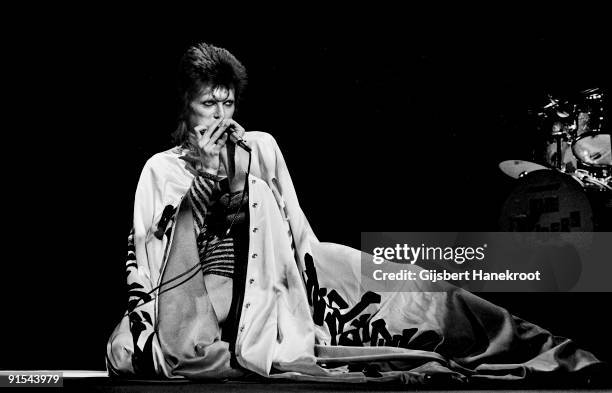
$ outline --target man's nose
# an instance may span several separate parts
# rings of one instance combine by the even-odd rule
[[[224,109],[222,103],[218,103],[216,106],[216,109],[214,115],[215,119],[224,118]]]

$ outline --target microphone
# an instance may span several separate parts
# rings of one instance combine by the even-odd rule
[[[237,145],[239,146],[246,151],[250,153],[251,153],[251,149],[246,143],[246,141],[237,134],[233,127],[233,125],[230,125],[226,130],[225,132],[228,133],[228,138]]]
[[[247,145],[245,140],[238,135],[234,129],[234,125],[230,125],[224,132],[228,134],[228,139],[229,139],[238,146],[251,154],[251,148]],[[206,126],[197,126],[193,128],[197,133],[202,133]]]

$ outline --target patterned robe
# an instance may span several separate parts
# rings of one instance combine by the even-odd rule
[[[242,368],[266,377],[311,380],[361,382],[370,380],[383,381],[423,382],[432,378],[444,378],[460,381],[471,379],[522,379],[533,376],[577,373],[600,363],[593,355],[577,348],[571,340],[553,336],[547,331],[511,315],[508,311],[459,288],[444,283],[444,289],[425,282],[407,282],[400,292],[375,292],[367,289],[367,281],[361,275],[361,252],[343,245],[319,242],[300,207],[285,161],[275,140],[264,132],[247,132],[244,138],[253,150],[248,193],[249,240],[247,265],[235,347],[236,360]],[[174,238],[181,202],[195,180],[180,158],[181,148],[175,148],[153,156],[145,165],[137,187],[134,212],[134,229],[129,238],[127,265],[129,300],[126,313],[110,337],[107,347],[107,367],[112,375],[172,378],[222,378],[242,375],[229,366],[226,343],[220,340],[203,286],[201,274],[194,276],[189,283],[172,290],[173,316],[163,315],[169,308],[160,307],[159,290],[154,290],[164,275],[172,243],[183,240]],[[238,150],[236,169],[246,171],[248,160],[246,152]],[[162,328],[165,321],[181,328],[172,339]],[[173,346],[172,340],[178,340],[180,345]]]

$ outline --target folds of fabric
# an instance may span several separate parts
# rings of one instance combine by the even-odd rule
[[[283,156],[275,141],[268,133],[248,132],[245,137],[253,151],[253,163],[249,177],[248,236],[248,258],[243,287],[244,305],[237,315],[239,328],[236,334],[236,357],[242,367],[266,377],[329,381],[400,380],[406,382],[421,381],[434,374],[460,380],[467,378],[498,379],[523,379],[540,374],[574,373],[600,363],[593,355],[578,348],[572,342],[513,316],[508,311],[466,291],[449,285],[407,282],[406,287],[390,292],[370,291],[361,271],[361,251],[337,244],[319,242],[301,209]],[[142,307],[128,310],[129,317],[124,317],[109,340],[107,357],[109,370],[117,374],[141,375],[144,369],[168,377],[206,378],[232,375],[228,346],[221,339],[201,277],[160,296],[157,313],[149,302]],[[133,290],[129,301],[148,300],[142,293],[158,285],[161,276],[171,277],[198,263],[192,223],[179,225],[185,212],[181,209],[172,227],[175,233],[160,240],[152,235],[166,205],[177,207],[194,180],[178,158],[182,152],[174,149],[155,156],[146,165],[138,187],[135,214],[134,258],[128,260],[128,284]],[[245,170],[248,156],[237,150],[236,171]],[[165,253],[167,244],[171,244],[168,259]]]
[[[184,198],[180,208],[175,227],[174,239],[162,277],[162,282],[167,282],[172,278],[196,266],[195,276],[177,287],[167,291],[162,288],[158,300],[158,324],[157,329],[160,345],[173,374],[193,379],[237,377],[243,375],[241,371],[230,366],[229,343],[221,340],[221,333],[215,312],[207,293],[202,273],[199,269],[200,263],[196,246],[192,212],[188,198]],[[173,281],[169,286],[176,285]]]
[[[553,335],[548,331],[512,315],[509,311],[465,290],[444,282],[434,283],[427,281],[405,281],[392,292],[369,292],[367,279],[360,276],[361,252],[347,247],[330,243],[319,243],[313,247],[313,258],[307,258],[306,276],[308,297],[313,306],[314,322],[317,326],[318,338],[330,348],[318,347],[318,362],[329,363],[330,353],[334,354],[334,364],[338,363],[338,355],[347,356],[347,363],[375,361],[374,353],[363,348],[378,346],[376,356],[394,357],[394,363],[387,363],[386,371],[410,371],[414,374],[414,349],[433,358],[428,359],[444,367],[436,367],[436,373],[458,373],[470,378],[510,380],[527,378],[546,374],[557,375],[577,372],[602,363],[589,352],[579,349],[571,340]],[[431,368],[418,365],[420,372],[428,373]],[[417,271],[422,268],[407,264],[406,269]]]

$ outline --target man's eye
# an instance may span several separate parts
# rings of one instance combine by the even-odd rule
[[[224,104],[229,107],[229,106],[233,106],[234,105],[234,101],[232,100],[227,100],[229,101],[225,101]]]
[[[208,107],[216,105],[214,101],[203,101],[202,103],[203,105]]]

